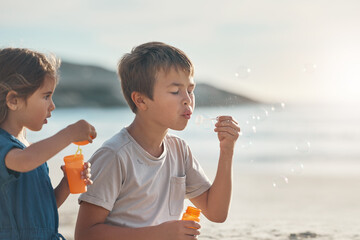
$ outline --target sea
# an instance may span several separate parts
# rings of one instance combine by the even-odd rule
[[[234,165],[249,164],[257,165],[260,169],[278,170],[291,173],[306,171],[308,164],[318,165],[317,171],[339,171],[339,168],[349,171],[360,171],[352,166],[360,162],[360,112],[356,106],[328,104],[317,105],[307,104],[295,104],[278,103],[274,104],[267,104],[243,106],[205,107],[196,108],[184,131],[168,131],[187,141],[193,153],[202,165],[211,167],[218,162],[219,144],[216,133],[213,131],[217,116],[224,115],[232,116],[239,124],[241,132],[237,142],[234,157]],[[29,142],[35,142],[50,136],[72,123],[80,119],[85,119],[95,127],[98,135],[93,143],[82,147],[85,158],[89,158],[105,141],[132,122],[134,115],[126,106],[117,108],[61,108],[53,111],[52,116],[40,132],[27,132]],[[76,153],[77,147],[72,144],[55,156],[56,165],[61,164],[63,156]],[[53,159],[48,164],[52,165]]]

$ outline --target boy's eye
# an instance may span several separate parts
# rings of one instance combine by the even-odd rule
[[[172,92],[170,93],[175,95],[179,94],[179,89],[178,91]]]

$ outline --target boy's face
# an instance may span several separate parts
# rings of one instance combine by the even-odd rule
[[[157,73],[155,85],[154,84],[153,100],[148,99],[148,117],[157,124],[167,129],[169,128],[175,130],[183,130],[186,126],[190,118],[194,108],[195,102],[194,90],[195,86],[193,79],[185,72],[179,69],[177,72],[175,68],[171,68],[169,72],[166,73],[162,70]]]

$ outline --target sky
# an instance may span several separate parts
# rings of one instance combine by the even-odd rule
[[[121,56],[140,44],[151,41],[161,41],[179,48],[187,54],[195,65],[195,81],[208,83],[220,88],[260,100],[290,103],[360,103],[360,1],[356,0],[193,0],[174,1],[170,0],[105,0],[101,1],[89,0],[56,1],[40,0],[25,1],[13,0],[0,0],[0,47],[23,47],[47,53],[54,53],[64,61],[95,65],[114,71]]]

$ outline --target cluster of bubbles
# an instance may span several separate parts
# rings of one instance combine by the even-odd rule
[[[282,111],[285,109],[285,103],[280,103],[272,105],[267,109],[262,109],[260,112],[250,115],[241,126],[241,139],[240,140],[242,148],[246,149],[253,146],[254,142],[253,138],[257,131],[257,124],[262,121],[268,118],[272,113]],[[245,80],[249,78],[252,72],[251,68],[245,65],[241,65],[236,68],[235,75],[236,79],[241,80]],[[300,140],[295,145],[295,151],[300,154],[306,154],[310,151],[311,143],[307,140]],[[295,161],[291,161],[289,169],[290,174],[301,174],[304,169],[303,163],[297,160],[293,160]],[[279,188],[289,183],[289,179],[286,175],[282,175],[277,177],[273,180],[272,185],[275,188]],[[305,63],[302,68],[302,72],[306,74],[312,74],[316,72],[318,68],[316,64],[312,63]],[[253,163],[253,160],[249,161]]]
[[[258,132],[257,124],[258,124],[267,119],[273,114],[284,111],[286,105],[282,102],[274,104],[266,108],[262,108],[255,113],[250,115],[241,126],[240,143],[242,148],[245,149],[252,147],[254,144],[254,140],[255,136]],[[272,187],[277,189],[282,188],[289,184],[289,179],[288,174],[293,175],[301,175],[304,169],[304,165],[301,161],[297,160],[291,160],[288,164],[288,172],[282,175],[275,177],[272,182]],[[294,147],[294,151],[298,154],[306,154],[310,152],[311,144],[307,139],[302,139],[295,142]],[[250,164],[254,161],[250,160]]]
[[[247,79],[250,77],[253,71],[252,70],[249,66],[244,65],[239,65],[236,69],[235,71],[235,75],[236,79],[243,79],[241,80]],[[305,63],[302,68],[302,72],[307,74],[311,74],[315,73],[318,69],[318,68],[317,64],[313,63]]]
[[[250,149],[254,144],[254,139],[258,131],[258,124],[268,119],[273,113],[284,111],[286,104],[282,102],[273,104],[263,108],[259,108],[256,112],[249,115],[246,119],[239,123],[241,130],[239,137],[239,144],[242,149]],[[288,173],[275,177],[272,182],[272,186],[277,189],[285,187],[289,183],[289,179],[288,174],[294,175],[298,175],[302,174],[304,169],[304,165],[301,161],[297,160],[292,160],[288,165]],[[217,118],[204,115],[197,115],[195,118],[195,124],[202,127],[210,128],[217,122]],[[311,147],[311,143],[307,139],[303,139],[298,141],[294,145],[294,152],[301,154],[306,154],[310,152]],[[250,164],[254,161],[250,160]]]
[[[266,120],[272,112],[278,112],[283,111],[285,107],[285,103],[276,103],[278,104],[273,104],[266,108],[259,108],[257,112],[250,114],[248,118],[242,122],[239,123],[241,130],[239,135],[241,147],[247,149],[253,145],[253,139],[258,130],[257,129],[257,125],[262,122]],[[213,126],[217,121],[217,117],[211,117],[204,115],[197,115],[195,118],[195,125],[201,126],[205,128],[209,128]]]
[[[301,161],[297,160],[293,160],[290,162],[289,173],[289,174],[294,175],[300,175],[302,174],[304,169],[304,165]],[[310,152],[311,143],[307,140],[302,140],[297,142],[294,148],[294,150],[301,154],[306,154]],[[273,188],[282,188],[286,186],[289,182],[289,178],[284,174],[273,179],[272,184]]]
[[[279,103],[273,104],[265,108],[258,109],[256,113],[250,114],[246,120],[239,123],[241,130],[239,140],[241,148],[246,149],[251,148],[254,144],[254,138],[258,132],[258,124],[267,119],[274,113],[283,111],[286,105],[283,101]],[[252,69],[248,66],[244,65],[240,65],[236,68],[235,75],[236,79],[244,80],[250,78],[252,73]],[[198,115],[195,119],[195,124],[205,126],[203,127],[209,128],[215,124],[218,118],[201,115]],[[302,154],[306,154],[310,152],[311,145],[309,141],[305,139],[296,142],[294,149],[297,153]],[[294,175],[298,175],[303,173],[304,167],[303,163],[298,160],[294,160],[290,162],[289,170],[289,174]],[[289,183],[289,179],[286,175],[288,174],[283,174],[273,179],[272,184],[273,188],[281,188]],[[302,72],[307,74],[311,74],[315,73],[317,69],[317,65],[313,63],[307,63],[303,65]],[[254,162],[251,159],[250,162]]]

